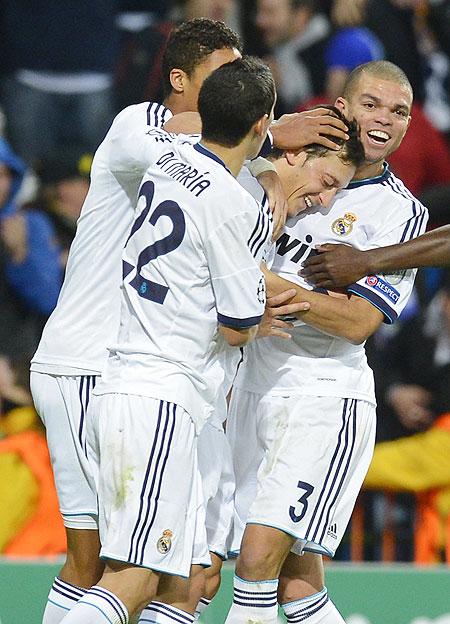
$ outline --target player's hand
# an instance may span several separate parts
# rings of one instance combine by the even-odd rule
[[[434,416],[430,406],[432,399],[432,395],[424,388],[418,385],[412,384],[400,384],[394,386],[389,390],[387,398],[389,403],[393,408],[403,426],[410,430],[417,431],[425,429],[432,423]]]
[[[291,150],[297,150],[310,144],[314,143],[318,143],[330,149],[339,149],[339,146],[324,134],[343,140],[348,140],[347,125],[339,119],[328,109],[321,107],[311,110],[298,113],[286,114],[272,124],[270,129],[273,137],[274,145],[280,149]]]
[[[331,288],[342,287],[354,283],[369,273],[365,252],[360,251],[348,245],[340,244],[325,244],[317,247],[319,254],[311,256],[303,263],[299,274],[310,283],[322,288]]]
[[[258,329],[257,337],[277,336],[284,339],[290,339],[291,335],[287,332],[294,327],[293,323],[278,318],[279,316],[290,315],[309,310],[310,304],[306,302],[296,303],[288,303],[296,294],[296,289],[290,289],[276,295],[268,298],[266,304],[266,309]]]
[[[286,198],[278,174],[273,171],[265,171],[256,177],[266,193],[273,218],[273,240],[276,240],[280,235],[286,220],[288,207]]]

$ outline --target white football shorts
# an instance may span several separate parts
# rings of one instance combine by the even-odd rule
[[[46,428],[46,433],[61,513],[65,527],[79,529],[98,529],[95,517],[97,513],[97,499],[93,488],[92,471],[87,458],[86,437],[86,427],[88,416],[88,406],[92,391],[95,385],[96,376],[66,376],[32,372],[30,379],[31,388],[34,404]]]
[[[198,468],[195,427],[188,413],[178,405],[150,397],[120,394],[105,394],[92,397],[92,416],[88,433],[88,447],[98,494],[100,540],[102,544],[101,557],[130,563],[160,572],[188,577],[194,554],[194,543],[199,541],[200,527],[197,523],[197,515],[201,493],[201,481]],[[202,550],[207,554],[206,530],[203,530]],[[205,565],[211,565],[208,554]]]
[[[206,421],[198,437],[198,454],[199,468],[203,485],[203,498],[205,502],[206,514],[206,526],[208,546],[210,551],[225,559],[228,551],[227,542],[231,528],[234,510],[234,496],[235,484],[230,445],[224,431]]]
[[[232,450],[236,480],[235,513],[231,550],[238,551],[246,523],[261,524],[279,529],[298,539],[292,550],[298,554],[307,551],[333,556],[342,538],[372,457],[375,437],[376,419],[375,406],[367,401],[347,398],[298,395],[286,396],[267,396],[233,389],[227,432]]]

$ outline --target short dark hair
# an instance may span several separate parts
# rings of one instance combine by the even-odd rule
[[[170,74],[173,69],[182,69],[189,77],[197,66],[216,50],[235,48],[242,53],[242,43],[238,35],[222,22],[204,18],[196,18],[183,23],[172,31],[167,41],[162,61],[163,87],[165,98],[172,92],[172,86],[170,80]]]
[[[224,65],[215,70],[204,82],[199,94],[198,108],[202,123],[202,136],[206,139],[227,147],[235,147],[247,135],[253,125],[266,114],[270,115],[274,104],[276,95],[274,79],[269,68],[259,58],[247,56]]]
[[[313,143],[306,146],[300,150],[307,153],[307,157],[318,157],[325,156],[330,153],[334,153],[342,159],[345,163],[352,164],[359,168],[365,161],[365,154],[363,145],[360,138],[359,126],[355,120],[348,120],[336,106],[322,104],[313,108],[324,108],[330,110],[335,116],[346,124],[347,128],[348,140],[325,134],[323,136],[329,139],[339,146],[339,150],[329,148],[317,143]],[[269,159],[278,159],[283,155],[284,151],[275,147],[269,155]]]
[[[324,104],[323,108],[327,108],[337,117],[347,125],[347,133],[349,137],[347,140],[329,135],[324,135],[339,146],[341,150],[336,150],[336,154],[345,162],[360,167],[365,161],[365,154],[363,145],[360,138],[360,130],[356,121],[347,119],[339,109],[334,106]],[[305,147],[305,150],[308,155],[319,156],[324,156],[331,150],[320,144],[310,144]]]
[[[351,71],[346,80],[343,89],[343,97],[347,99],[351,96],[354,89],[363,75],[367,75],[393,82],[402,86],[408,89],[413,97],[413,90],[410,82],[404,71],[392,62],[384,60],[378,60],[365,63],[356,67]]]

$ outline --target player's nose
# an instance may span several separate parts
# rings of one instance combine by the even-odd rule
[[[325,191],[322,191],[319,195],[320,202],[324,207],[328,208],[331,204],[337,192],[337,188],[332,188],[334,189],[329,189]]]

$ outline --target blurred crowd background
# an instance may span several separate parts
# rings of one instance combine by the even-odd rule
[[[241,35],[247,52],[262,57],[271,67],[278,87],[277,115],[305,109],[320,102],[332,103],[340,93],[347,74],[360,63],[385,58],[399,65],[406,73],[416,94],[411,125],[401,147],[390,159],[391,168],[430,210],[430,228],[449,223],[450,211],[450,0],[76,0],[2,0],[0,8],[0,506],[2,510],[0,553],[29,556],[63,552],[65,544],[43,431],[33,408],[28,382],[28,367],[43,326],[56,303],[77,219],[89,185],[89,172],[93,154],[117,112],[127,105],[147,100],[162,101],[161,62],[166,37],[175,24],[194,17],[207,17],[224,21]],[[450,270],[434,269],[419,272],[415,294],[398,323],[384,327],[368,342],[368,354],[376,376],[379,411],[378,440],[374,458],[350,528],[337,556],[345,560],[450,561]]]

